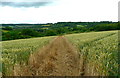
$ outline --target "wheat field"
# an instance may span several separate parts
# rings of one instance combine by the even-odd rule
[[[66,37],[71,44],[76,48],[80,56],[80,63],[81,65],[80,70],[84,71],[85,72],[85,76],[117,76],[118,74],[118,56],[117,58],[118,52],[118,31],[104,31],[100,32],[88,32],[86,33],[70,34],[63,36]],[[27,39],[23,39],[7,41],[3,41],[2,44],[2,58],[0,61],[2,61],[2,69],[3,73],[2,74],[9,76],[13,73],[14,65],[18,64],[27,65],[30,54],[37,52],[39,51],[37,50],[41,50],[41,48],[45,46],[55,39],[55,36],[51,36],[49,37],[33,38]]]
[[[80,61],[83,61],[84,67],[85,69],[83,70],[87,73],[85,74],[89,76],[91,75],[92,76],[96,75],[105,76],[117,76],[118,74],[118,55],[117,57],[118,53],[118,31],[105,31],[101,32],[96,32],[86,33],[70,35],[66,35],[66,36],[72,44],[76,46],[77,47],[80,54],[81,59],[83,59]]]
[[[55,37],[41,37],[43,38],[38,38],[22,39],[18,40],[4,41],[2,43],[2,60],[1,58],[2,64],[2,68],[3,74],[8,75],[10,75],[11,74],[13,70],[13,66],[16,64],[27,64],[30,54],[35,53],[33,52],[37,52],[37,49],[39,49],[49,43],[49,41],[50,41]]]

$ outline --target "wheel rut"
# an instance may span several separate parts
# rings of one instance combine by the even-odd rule
[[[79,56],[79,55],[77,51],[69,42],[64,36],[58,36],[60,37],[56,37],[51,43],[44,47],[39,50],[40,51],[30,55],[29,61],[29,65],[25,67],[24,67],[23,71],[25,69],[27,70],[22,72],[25,72],[27,71],[29,73],[16,73],[13,75],[29,76],[80,76],[80,66],[79,61],[80,63]],[[19,69],[21,70],[23,69]]]

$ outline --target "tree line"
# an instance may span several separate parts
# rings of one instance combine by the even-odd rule
[[[3,41],[8,40],[22,39],[29,38],[37,37],[52,36],[61,35],[65,34],[80,33],[84,32],[97,31],[101,31],[116,30],[120,30],[120,22],[112,23],[113,22],[109,23],[76,23],[78,22],[74,23],[69,22],[67,23],[62,22],[60,23],[51,24],[50,28],[49,26],[48,29],[39,29],[41,28],[33,29],[35,28],[31,29],[27,28],[28,29],[15,29],[9,26],[4,26],[6,27],[2,28],[2,39]]]

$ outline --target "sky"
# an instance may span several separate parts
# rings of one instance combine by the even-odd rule
[[[0,23],[35,23],[48,23],[65,22],[85,22],[102,21],[112,21],[117,22],[118,20],[118,4],[119,0],[0,0]]]

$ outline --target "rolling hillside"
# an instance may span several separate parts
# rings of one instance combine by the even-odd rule
[[[118,74],[118,56],[117,58],[118,52],[118,40],[117,35],[118,37],[118,31],[104,31],[102,32],[90,32],[86,33],[72,34],[62,36],[44,37],[40,38],[22,39],[18,40],[4,41],[2,42],[3,46],[2,59],[1,59],[3,63],[3,75],[8,76],[34,76],[117,76]]]

